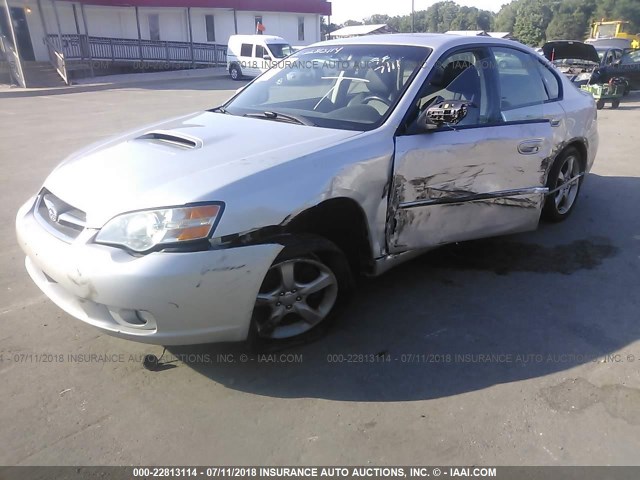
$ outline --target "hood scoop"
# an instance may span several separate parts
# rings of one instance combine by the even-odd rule
[[[183,149],[197,149],[203,146],[203,140],[180,133],[180,134],[170,131],[153,131],[140,136],[135,139],[137,141],[144,140]]]

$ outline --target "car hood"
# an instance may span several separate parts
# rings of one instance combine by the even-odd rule
[[[549,60],[574,59],[591,61],[599,64],[600,60],[595,47],[592,45],[576,41],[555,41],[553,42],[548,42],[543,45],[542,49],[545,57]]]
[[[116,215],[135,210],[182,205],[193,202],[225,200],[214,196],[216,190],[259,172],[316,152],[357,135],[362,132],[313,127],[207,112],[203,112],[152,126],[91,147],[70,157],[58,166],[45,181],[44,187],[70,205],[85,212],[88,228],[99,228]]]

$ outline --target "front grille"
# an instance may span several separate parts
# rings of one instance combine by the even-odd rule
[[[66,203],[44,188],[38,196],[34,211],[34,215],[43,226],[53,234],[64,241],[70,242],[77,238],[84,229],[86,224],[86,213]]]

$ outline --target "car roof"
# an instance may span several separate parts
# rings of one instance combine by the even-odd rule
[[[239,40],[249,40],[253,41],[258,40],[265,41],[285,41],[282,37],[270,35],[260,35],[256,34],[250,35],[240,34],[230,35],[230,39]]]
[[[331,40],[321,42],[313,44],[313,46],[360,45],[387,45],[418,46],[429,47],[435,50],[445,49],[459,46],[479,44],[498,44],[508,46],[516,46],[527,49],[525,45],[511,40],[482,36],[467,36],[452,34],[424,33],[416,33],[408,34],[398,33],[396,34],[387,34],[371,35]]]

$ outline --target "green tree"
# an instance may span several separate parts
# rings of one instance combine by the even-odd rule
[[[589,34],[589,29],[590,19],[593,13],[595,6],[594,2],[582,0],[570,0],[559,3],[555,3],[551,4],[553,16],[546,30],[546,40],[558,40],[562,39],[571,40],[584,40]]]
[[[553,13],[546,1],[542,0],[521,0],[518,4],[516,11],[516,18],[513,30],[514,35],[523,43],[533,46],[539,46],[546,42],[546,30],[551,20]]]
[[[327,20],[326,17],[321,17],[321,31],[322,39],[329,39],[328,34],[340,28],[339,26],[334,23],[327,24]]]
[[[598,21],[603,18],[606,20],[625,20],[631,22],[630,33],[640,33],[640,2],[637,0],[598,0],[594,15],[591,20]]]
[[[476,22],[476,27],[481,30],[488,31],[492,31],[494,28],[494,15],[492,12],[484,10],[479,10]]]
[[[502,7],[496,16],[495,21],[495,27],[496,31],[513,32],[515,24],[516,18],[516,9],[519,2],[515,1],[504,5]]]
[[[375,14],[370,17],[365,19],[364,23],[369,25],[382,24],[390,24],[391,19],[393,18],[388,15],[382,14]]]
[[[629,20],[633,25],[628,29],[630,33],[640,32],[640,0],[514,0],[503,5],[497,14],[474,7],[461,6],[450,0],[435,2],[428,9],[415,12],[415,32],[445,32],[449,30],[467,30],[504,31],[511,32],[524,43],[536,46],[548,40],[569,39],[581,40],[587,37],[591,22],[604,18],[608,20]],[[400,32],[410,32],[412,28],[412,15],[391,16],[383,14],[375,14],[363,22],[352,20],[345,22],[343,26],[370,24],[387,24]]]

